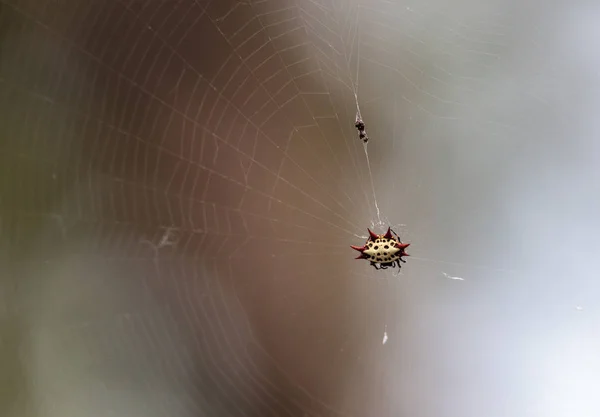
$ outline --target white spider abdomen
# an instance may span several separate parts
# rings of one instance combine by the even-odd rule
[[[379,238],[373,241],[369,241],[366,245],[365,244],[366,248],[363,252],[369,260],[376,262],[381,262],[383,263],[395,261],[399,258],[396,254],[401,250],[395,246],[397,242],[393,239]]]

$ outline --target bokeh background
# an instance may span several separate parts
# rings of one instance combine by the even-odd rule
[[[595,417],[600,416],[600,288],[597,266],[599,215],[600,6],[586,1],[525,2],[492,0],[0,0],[0,415],[8,417],[186,416]],[[411,257],[400,271],[375,271],[348,247],[364,242],[367,226],[380,233],[390,225],[410,244]],[[365,149],[353,127],[358,107],[371,139]]]

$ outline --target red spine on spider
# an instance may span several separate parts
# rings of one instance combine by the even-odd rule
[[[368,143],[369,138],[368,137],[365,130],[365,125],[361,118],[357,116],[355,124],[355,128],[357,129],[359,133],[359,137],[365,144]]]
[[[401,257],[411,256],[404,251],[411,243],[402,243],[397,233],[389,228],[385,234],[377,235],[368,228],[369,236],[364,246],[350,246],[361,254],[355,259],[364,259],[370,261],[370,265],[377,269],[386,269],[397,265],[400,270],[401,266],[400,262],[405,263],[406,261]]]

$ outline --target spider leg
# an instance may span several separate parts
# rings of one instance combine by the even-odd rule
[[[370,262],[371,267],[372,266],[377,270],[381,269],[377,267],[376,263],[372,262]]]
[[[388,269],[388,266],[380,265],[380,269],[384,269],[382,270]]]
[[[407,261],[401,258],[397,259],[403,263],[407,263],[405,262]]]
[[[394,230],[390,228],[390,231],[395,235],[399,242],[401,242],[401,240],[399,236]]]

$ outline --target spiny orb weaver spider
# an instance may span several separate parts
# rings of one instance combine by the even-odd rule
[[[351,246],[351,248],[360,252],[360,255],[356,259],[365,259],[370,261],[370,265],[377,270],[382,269],[386,269],[397,265],[400,270],[401,266],[400,262],[405,263],[403,256],[410,256],[404,251],[411,243],[402,243],[398,234],[388,227],[387,233],[381,235],[377,235],[368,228],[369,236],[364,246],[360,247],[356,246]]]

